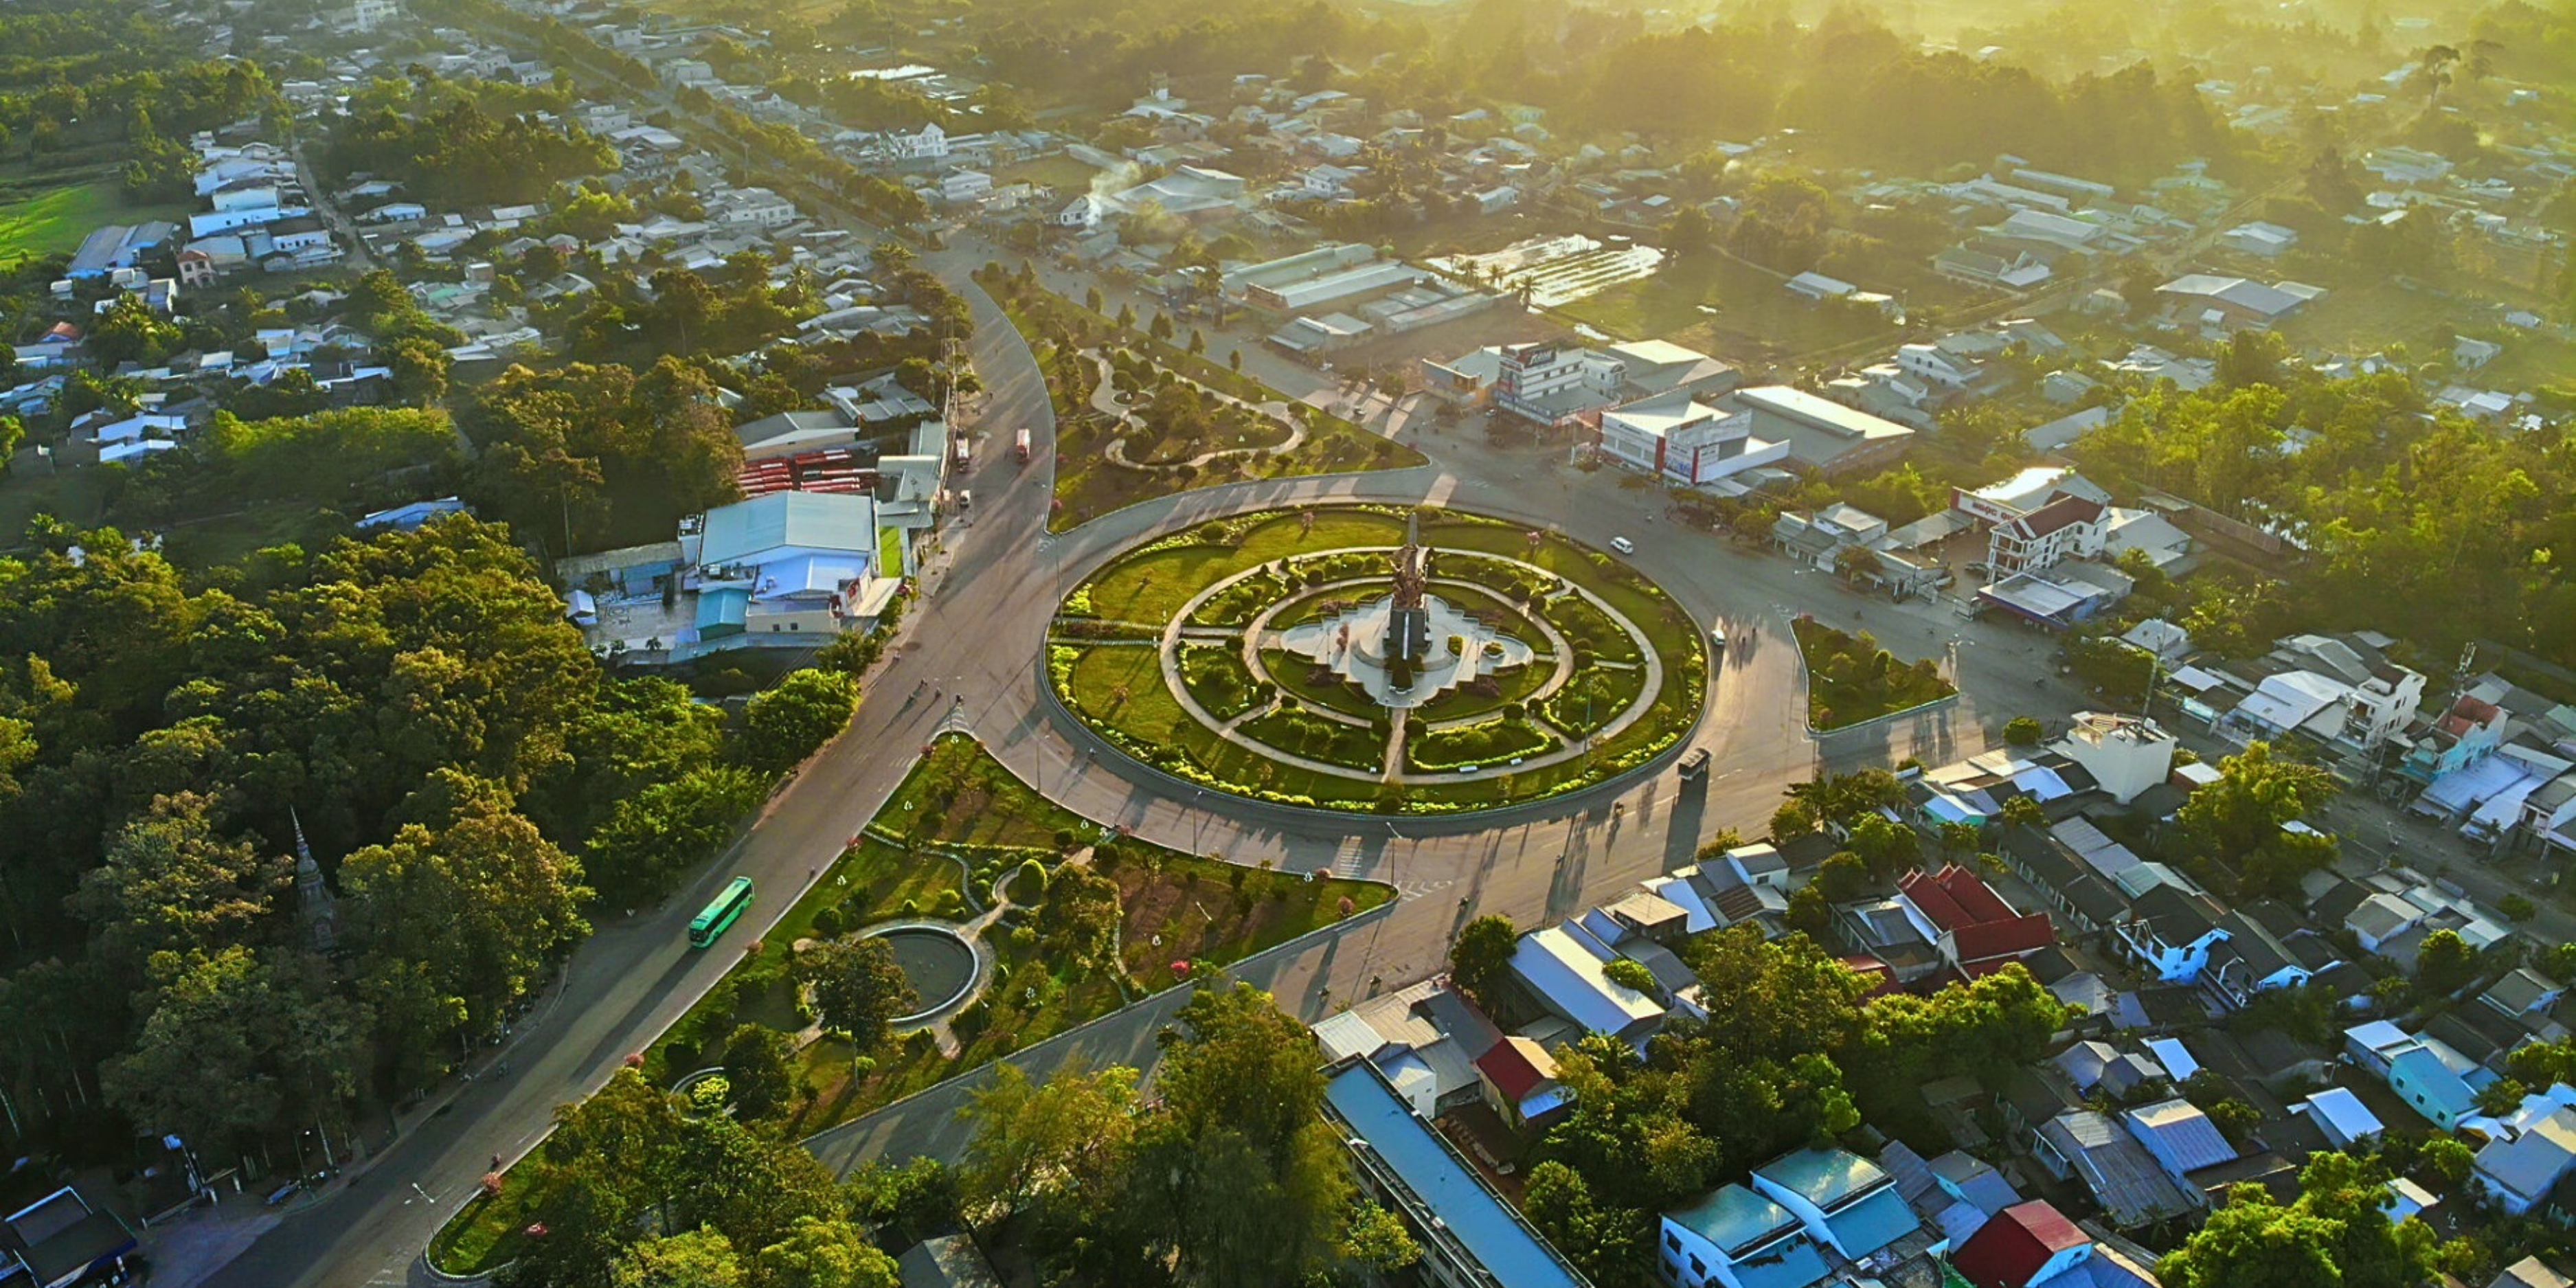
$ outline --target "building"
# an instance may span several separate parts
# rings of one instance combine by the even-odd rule
[[[750,634],[835,634],[858,619],[877,575],[880,544],[873,497],[861,495],[783,490],[708,511],[695,560],[700,572],[697,625],[701,641]]]
[[[1602,968],[1615,954],[1573,920],[1559,926],[1543,928],[1523,935],[1509,963],[1514,976],[1545,1008],[1587,1031],[1605,1033],[1638,1043],[1662,1024],[1666,1009],[1652,997],[1607,978]]]
[[[1930,875],[1917,869],[1900,879],[1897,901],[1907,918],[1934,945],[1949,968],[1965,978],[1975,979],[2051,946],[2055,937],[2046,913],[2019,914],[1971,870],[1954,864]]]
[[[1789,463],[1804,471],[1827,475],[1872,471],[1886,466],[1905,454],[1915,433],[1913,429],[1788,386],[1766,386],[1741,390],[1731,396],[1754,416],[1750,432],[1766,440],[1787,442]]]
[[[1914,1232],[1920,1224],[1905,1202],[1890,1174],[1865,1158],[1837,1147],[1797,1150],[1754,1169],[1749,1180],[1753,1189],[1795,1215],[1811,1236],[1846,1259],[1860,1261]]]
[[[2007,1207],[1982,1224],[1952,1255],[1951,1267],[1974,1288],[2026,1288],[2051,1284],[2069,1272],[2079,1270],[2092,1255],[2095,1242],[2048,1202],[2034,1200]]]
[[[2307,303],[2326,294],[2323,289],[2287,280],[2268,286],[2244,278],[2191,273],[2157,287],[2170,321],[2208,333],[2222,334],[2250,327],[2269,328]]]
[[[1688,392],[1674,391],[1602,412],[1596,445],[1602,455],[1622,465],[1684,486],[1704,485],[1757,467],[1779,463],[1788,456],[1788,444],[1753,438],[1750,412],[1725,413],[1696,400]]]
[[[1997,581],[2014,574],[2044,572],[2068,558],[2098,555],[2102,548],[2102,520],[2108,508],[2089,498],[2069,495],[2057,498],[2032,511],[1995,524],[1990,530],[1987,560],[1991,574]]]
[[[1709,1284],[1727,1288],[1806,1288],[1823,1280],[1829,1272],[1818,1246],[1798,1217],[1780,1204],[1740,1184],[1730,1183],[1712,1191],[1697,1203],[1662,1213],[1658,1231],[1658,1265],[1665,1282],[1679,1288],[1704,1288]]]
[[[2082,1183],[2114,1226],[2126,1230],[2190,1213],[2204,1204],[2200,1190],[2177,1179],[2139,1140],[2108,1115],[2089,1109],[2063,1110],[2038,1127],[2034,1157],[2056,1177]]]
[[[1541,1044],[1527,1037],[1514,1035],[1503,1038],[1474,1062],[1487,1105],[1508,1124],[1521,1131],[1543,1128],[1571,1104],[1568,1092],[1557,1082],[1557,1063]]]
[[[1002,1281],[972,1237],[957,1233],[926,1240],[906,1250],[898,1259],[899,1281],[904,1288],[1002,1288]]]
[[[2560,1106],[2513,1137],[2493,1136],[2477,1153],[2472,1177],[2480,1188],[2508,1214],[2521,1215],[2539,1205],[2571,1170],[2576,1170],[2576,1110]]]
[[[373,33],[399,16],[400,11],[396,0],[356,0],[352,16],[354,26],[360,33]]]
[[[112,1212],[95,1208],[74,1187],[64,1186],[0,1221],[0,1269],[0,1284],[14,1279],[13,1271],[23,1269],[31,1288],[66,1288],[97,1272],[124,1266],[124,1259],[139,1249],[136,1233]]]
[[[2049,748],[2082,766],[2093,778],[2097,786],[2116,804],[2127,805],[2148,790],[2169,780],[2177,739],[2151,719],[2088,711],[2076,713],[2068,730]]]
[[[989,173],[972,169],[958,169],[941,176],[939,183],[939,196],[943,202],[953,205],[979,201],[991,195],[994,189],[994,181]]]
[[[1355,1058],[1338,1062],[1328,1070],[1324,1109],[1347,1143],[1363,1186],[1404,1220],[1424,1254],[1417,1271],[1439,1288],[1588,1288],[1587,1281],[1411,1109],[1369,1060]]]

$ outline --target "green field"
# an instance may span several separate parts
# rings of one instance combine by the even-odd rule
[[[52,187],[0,202],[0,262],[28,255],[68,254],[77,249],[85,237],[99,225],[111,223],[135,223],[156,219],[184,219],[189,208],[180,204],[142,205],[129,202],[119,181],[112,178]]]
[[[1733,361],[1773,361],[1854,342],[1875,334],[1895,335],[1897,328],[1869,314],[1821,306],[1787,292],[1780,279],[1744,263],[1710,252],[1669,262],[1652,277],[1617,286],[1554,311],[1621,339],[1667,338]]]
[[[1016,163],[995,169],[993,177],[997,186],[1023,182],[1050,187],[1074,195],[1087,190],[1093,178],[1103,172],[1069,155],[1058,154]]]

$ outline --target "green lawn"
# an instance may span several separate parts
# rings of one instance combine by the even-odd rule
[[[38,190],[0,203],[0,261],[10,261],[26,255],[68,254],[76,250],[87,235],[100,225],[112,223],[134,224],[151,220],[184,220],[192,207],[179,204],[140,204],[129,201],[120,180],[110,177]]]
[[[1954,695],[1957,690],[1934,672],[1929,663],[1908,664],[1890,655],[1866,631],[1856,636],[1802,616],[1791,623],[1808,673],[1810,723],[1820,731],[1846,727]]]
[[[114,483],[123,471],[92,467],[57,471],[37,460],[32,450],[21,453],[13,470],[0,480],[0,548],[14,547],[24,534],[28,521],[38,514],[49,514],[82,529],[104,521]]]
[[[1057,154],[1020,162],[998,168],[992,173],[996,186],[1025,182],[1059,189],[1074,194],[1088,190],[1093,179],[1103,172],[1069,155]]]
[[[1897,328],[1871,315],[1817,305],[1786,291],[1780,278],[1711,252],[1669,262],[1652,277],[1624,284],[1561,307],[1557,312],[1622,339],[1669,338],[1733,360],[1767,360],[1850,343],[1883,332],[1893,336]]]

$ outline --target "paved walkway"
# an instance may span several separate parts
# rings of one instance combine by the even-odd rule
[[[1179,380],[1220,402],[1280,422],[1290,436],[1282,443],[1240,448],[1211,450],[1179,462],[1152,463],[1131,461],[1125,454],[1126,436],[1115,439],[1104,450],[1105,458],[1118,467],[1145,472],[1166,472],[1192,470],[1224,457],[1280,454],[1293,451],[1304,444],[1308,434],[1303,423],[1287,413],[1287,403],[1278,401],[1256,404],[1176,375]],[[1142,422],[1119,398],[1112,380],[1113,365],[1105,355],[1093,350],[1090,355],[1099,367],[1099,377],[1090,399],[1093,409],[1135,429],[1144,429]]]
[[[1385,755],[1377,773],[1304,757],[1242,734],[1236,726],[1278,709],[1277,702],[1222,720],[1201,705],[1180,674],[1179,644],[1188,631],[1215,629],[1184,626],[1202,605],[1237,582],[1263,573],[1267,565],[1257,565],[1216,581],[1187,600],[1166,623],[1158,649],[1158,672],[1185,714],[1236,746],[1302,770],[1357,781],[1380,781],[1399,785],[1440,784],[1490,780],[1493,771],[1412,771],[1405,769],[1405,721],[1392,720]],[[1642,629],[1591,589],[1520,559],[1479,551],[1445,551],[1515,566],[1560,582],[1564,592],[1578,595],[1623,629],[1643,657],[1644,682],[1636,699],[1610,720],[1586,735],[1565,737],[1557,749],[1525,758],[1511,767],[1514,772],[1526,772],[1589,756],[1595,741],[1613,739],[1645,715],[1661,695],[1666,673],[1664,662]],[[1532,702],[1561,686],[1573,673],[1572,647],[1553,627],[1543,624],[1557,644],[1557,671],[1548,689],[1532,697]],[[1443,728],[1490,718],[1473,716],[1443,722]],[[1396,547],[1351,547],[1346,550],[1375,551],[1392,553]],[[1323,713],[1342,723],[1362,724],[1338,713]],[[1373,579],[1364,578],[1334,585],[1374,585]],[[1604,668],[1630,669],[1637,664],[1599,663]],[[1454,584],[1474,585],[1460,578],[1444,578]],[[1247,663],[1253,643],[1247,638]]]

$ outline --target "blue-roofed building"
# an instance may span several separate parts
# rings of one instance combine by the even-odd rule
[[[1849,1259],[1860,1260],[1915,1232],[1920,1225],[1889,1173],[1863,1157],[1840,1148],[1798,1150],[1753,1170],[1752,1187],[1797,1216],[1813,1235]]]
[[[1420,1267],[1431,1281],[1446,1288],[1589,1288],[1589,1283],[1432,1130],[1367,1058],[1349,1057],[1329,1067],[1325,1110],[1344,1134],[1360,1178],[1373,1195],[1403,1217],[1424,1254]]]
[[[2414,1045],[2395,1054],[2389,1063],[2388,1084],[2409,1105],[2446,1132],[2455,1129],[2461,1120],[2476,1113],[2475,1099],[2478,1089],[2495,1080],[2496,1075],[2438,1041],[2419,1038]]]
[[[1680,1288],[1700,1288],[1712,1284],[1730,1288],[1807,1288],[1829,1274],[1823,1255],[1804,1224],[1786,1208],[1740,1184],[1730,1183],[1711,1192],[1697,1203],[1662,1213],[1658,1235],[1658,1265],[1665,1281]]]
[[[708,511],[697,534],[682,532],[681,543],[700,570],[699,640],[730,635],[830,636],[868,616],[888,579],[876,571],[880,552],[874,499],[865,495],[782,491]]]

